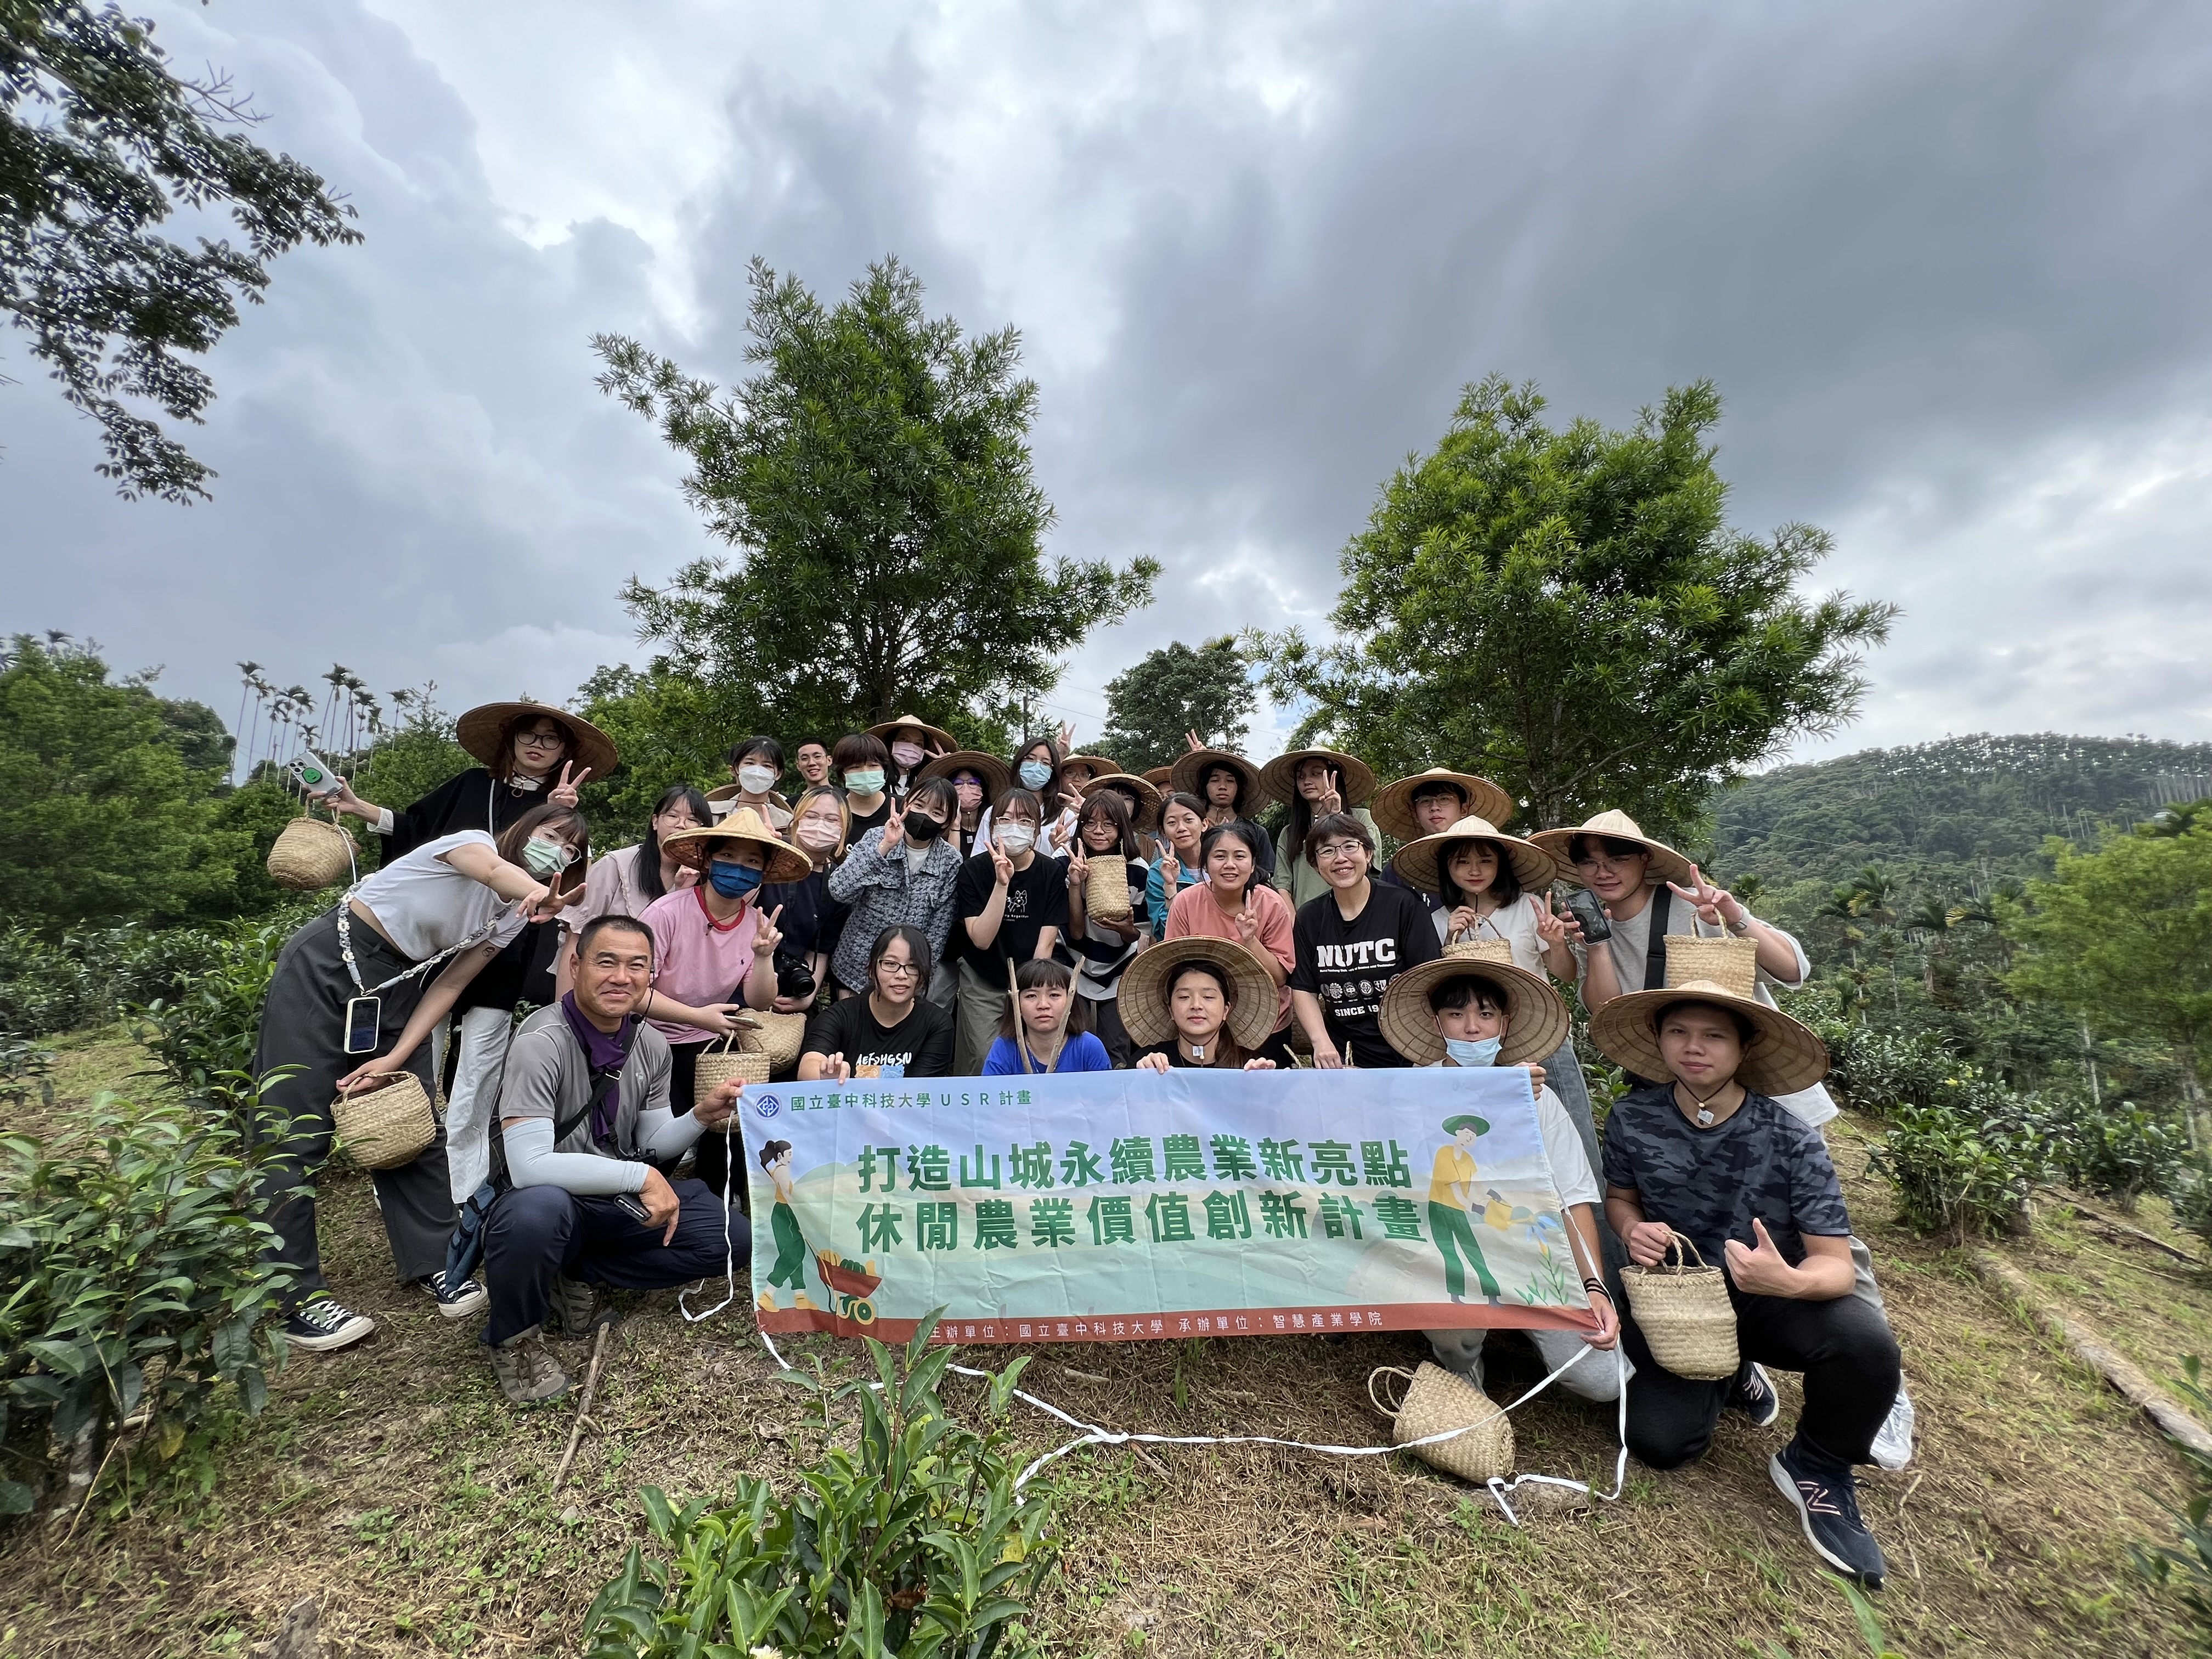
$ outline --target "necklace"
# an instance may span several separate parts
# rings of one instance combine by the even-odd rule
[[[1730,1079],[1711,1095],[1700,1099],[1686,1084],[1679,1085],[1696,1103],[1695,1121],[1702,1127],[1711,1127],[1716,1121],[1716,1115],[1708,1103],[1719,1097],[1734,1082]]]

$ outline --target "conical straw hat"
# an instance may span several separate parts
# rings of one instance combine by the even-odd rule
[[[1583,884],[1569,855],[1569,846],[1577,836],[1585,836],[1637,842],[1650,854],[1650,872],[1662,880],[1686,884],[1692,877],[1692,861],[1681,853],[1647,836],[1629,815],[1615,809],[1599,813],[1578,827],[1536,831],[1528,838],[1553,856],[1563,878],[1577,885]]]
[[[1820,1080],[1829,1070],[1830,1056],[1822,1041],[1802,1024],[1755,998],[1757,944],[1750,939],[1668,937],[1667,988],[1626,994],[1606,1004],[1590,1021],[1590,1040],[1609,1058],[1639,1077],[1668,1080],[1673,1075],[1660,1049],[1655,1022],[1662,1008],[1686,1000],[1708,1003],[1740,1014],[1755,1028],[1735,1076],[1745,1086],[1771,1097],[1797,1092]]]

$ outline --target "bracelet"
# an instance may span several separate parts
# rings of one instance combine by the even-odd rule
[[[1604,1295],[1610,1303],[1612,1299],[1609,1290],[1602,1280],[1595,1278],[1586,1278],[1583,1282],[1586,1292]]]

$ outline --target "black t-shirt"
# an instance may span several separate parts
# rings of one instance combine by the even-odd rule
[[[954,921],[948,957],[972,961],[992,985],[1003,984],[1008,961],[1017,964],[1033,957],[1042,927],[1053,925],[1064,937],[1068,925],[1066,861],[1038,854],[1026,868],[1012,872],[1000,925],[992,945],[978,947],[969,941],[966,922],[986,909],[997,882],[993,861],[988,852],[968,860],[962,867],[955,890]]]
[[[859,1073],[863,1066],[877,1066],[884,1078],[952,1076],[955,1038],[951,1016],[923,997],[917,997],[905,1018],[888,1028],[877,1023],[868,997],[863,994],[819,1006],[809,1023],[804,1052],[843,1056]]]
[[[893,798],[887,791],[874,811],[864,814],[851,807],[848,800],[848,828],[846,844],[849,848],[858,844],[864,832],[877,831],[888,821]]]
[[[778,926],[784,937],[776,952],[779,961],[803,957],[817,951],[834,955],[850,907],[832,898],[827,891],[828,872],[815,871],[796,883],[765,884],[761,890],[757,904],[763,916],[782,907]]]
[[[1751,1220],[1760,1219],[1781,1254],[1795,1266],[1805,1257],[1802,1235],[1847,1237],[1852,1229],[1837,1176],[1820,1133],[1768,1097],[1753,1091],[1737,1111],[1711,1128],[1698,1128],[1675,1105],[1672,1084],[1636,1090],[1616,1102],[1606,1121],[1603,1150],[1604,1176],[1608,1187],[1635,1191],[1646,1220],[1662,1221],[1692,1241],[1708,1266],[1721,1266],[1725,1239],[1756,1246]]]
[[[1294,926],[1294,966],[1287,981],[1291,989],[1308,991],[1321,1000],[1330,1039],[1358,1066],[1382,1068],[1409,1065],[1382,1036],[1377,1016],[1389,983],[1401,971],[1437,958],[1441,949],[1432,921],[1415,892],[1370,882],[1369,899],[1358,916],[1346,922],[1332,891],[1310,902],[1298,909]]]

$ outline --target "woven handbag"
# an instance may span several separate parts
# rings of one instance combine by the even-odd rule
[[[1512,947],[1509,940],[1493,938],[1470,937],[1455,939],[1445,945],[1443,952],[1446,957],[1490,962],[1508,966],[1513,965]]]
[[[1665,939],[1667,982],[1670,987],[1702,980],[1747,999],[1756,998],[1758,941],[1747,938],[1668,934]]]
[[[802,1051],[807,1024],[805,1013],[769,1012],[750,1012],[742,1018],[753,1023],[758,1032],[760,1042],[768,1058],[771,1075],[793,1069]]]
[[[756,1030],[742,1027],[718,1045],[710,1044],[699,1056],[695,1069],[692,1103],[695,1109],[704,1103],[714,1090],[732,1079],[748,1085],[766,1083],[770,1078],[770,1065],[768,1054]],[[737,1126],[734,1113],[722,1126],[726,1132],[733,1132]]]
[[[1465,1430],[1449,1438],[1412,1448],[1416,1456],[1451,1474],[1479,1485],[1510,1474],[1515,1462],[1514,1431],[1504,1411],[1468,1380],[1425,1360],[1411,1373],[1399,1367],[1380,1367],[1370,1372],[1368,1383],[1370,1400],[1392,1423],[1392,1443],[1401,1446],[1450,1431]],[[1403,1398],[1394,1407],[1377,1390],[1378,1383],[1388,1389],[1389,1378],[1406,1384]]]
[[[1675,1232],[1661,1267],[1647,1269],[1632,1264],[1622,1268],[1622,1283],[1633,1316],[1657,1364],[1677,1376],[1695,1380],[1718,1380],[1733,1376],[1740,1366],[1736,1319],[1723,1268],[1705,1265],[1693,1243]]]
[[[354,869],[354,843],[349,833],[337,823],[305,815],[287,823],[274,842],[265,862],[269,875],[278,885],[297,891],[319,890],[347,878]]]
[[[1090,860],[1085,886],[1085,906],[1087,915],[1105,921],[1125,921],[1131,914],[1127,861],[1117,856]]]
[[[437,1127],[431,1103],[420,1080],[410,1071],[382,1074],[352,1091],[341,1091],[330,1109],[337,1138],[358,1164],[373,1171],[408,1164],[435,1139]]]

